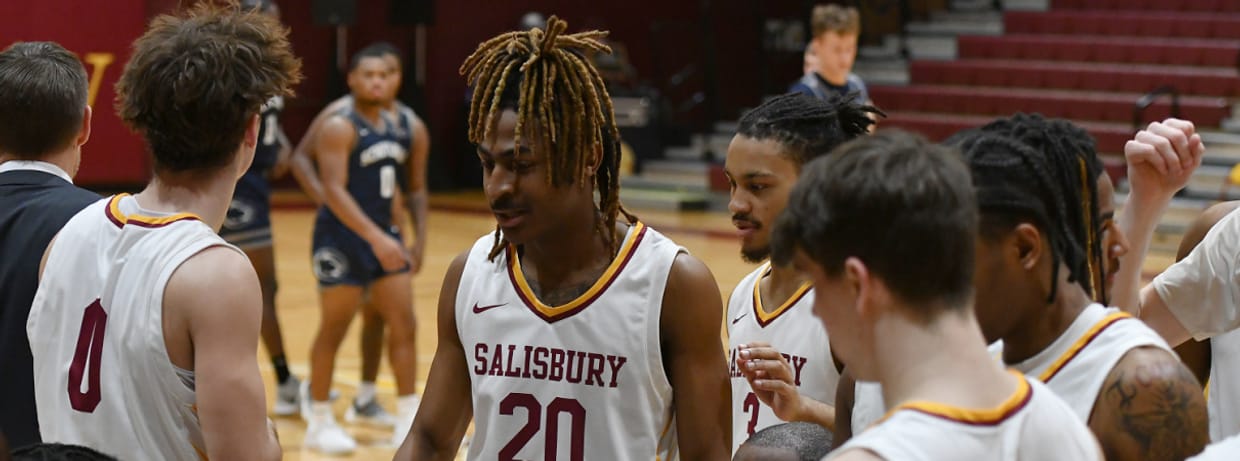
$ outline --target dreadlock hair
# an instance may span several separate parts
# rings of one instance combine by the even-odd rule
[[[1051,173],[1065,195],[1064,199],[1075,205],[1077,212],[1066,215],[1070,229],[1083,246],[1086,256],[1084,269],[1089,276],[1080,278],[1079,283],[1094,300],[1102,301],[1106,299],[1103,269],[1104,265],[1101,238],[1098,227],[1100,218],[1097,188],[1098,176],[1103,173],[1103,166],[1096,153],[1096,144],[1091,135],[1085,130],[1067,120],[1055,118],[1047,119],[1038,114],[1017,113],[1011,117],[996,120],[980,128],[981,131],[1004,135],[1025,144],[1045,157]]]
[[[611,53],[611,48],[599,41],[609,33],[597,30],[565,35],[568,25],[564,20],[552,15],[546,27],[505,33],[484,42],[462,64],[460,72],[474,88],[469,117],[469,141],[480,145],[492,134],[504,109],[516,110],[515,148],[521,146],[526,133],[535,139],[524,145],[541,147],[535,150],[550,166],[546,180],[555,187],[587,180],[589,158],[601,150],[601,162],[594,176],[599,198],[598,209],[603,216],[596,228],[606,240],[612,253],[616,252],[621,237],[615,227],[617,215],[622,214],[632,224],[638,220],[619,203],[620,134],[615,122],[611,99],[601,76],[585,55],[601,52]],[[491,260],[507,246],[497,225]],[[534,127],[527,133],[523,129],[527,126]]]
[[[805,164],[817,157],[826,154],[839,145],[865,134],[874,121],[869,114],[886,115],[874,106],[860,104],[856,93],[851,93],[846,96],[834,96],[826,101],[801,93],[790,93],[769,99],[757,107],[745,113],[740,119],[737,134],[757,140],[772,140],[782,145],[785,152],[791,155],[798,166]]]
[[[1047,302],[1052,302],[1057,293],[1060,261],[1065,264],[1069,272],[1069,281],[1078,283],[1088,291],[1090,286],[1089,259],[1085,244],[1086,234],[1081,227],[1083,219],[1080,209],[1070,197],[1079,197],[1080,182],[1070,171],[1053,161],[1053,156],[1040,153],[1030,146],[1011,137],[987,131],[983,129],[953,137],[969,166],[977,195],[977,202],[980,213],[979,233],[982,238],[992,240],[1010,231],[1019,222],[1030,222],[1043,231],[1050,243],[1052,259],[1051,289]]]

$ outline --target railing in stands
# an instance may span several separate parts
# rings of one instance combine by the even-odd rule
[[[1166,95],[1171,97],[1171,116],[1178,118],[1180,117],[1179,93],[1173,85],[1165,85],[1155,89],[1139,98],[1134,105],[1132,118],[1134,131],[1140,130],[1143,123],[1143,117],[1144,111],[1162,96]]]

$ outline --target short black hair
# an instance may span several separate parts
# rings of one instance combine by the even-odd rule
[[[807,164],[773,230],[771,255],[776,264],[788,264],[799,249],[830,275],[839,274],[847,257],[859,258],[902,301],[913,304],[941,304],[948,308],[966,308],[973,291],[974,242],[977,228],[977,207],[969,171],[955,150],[928,142],[920,136],[891,128],[854,140]]]
[[[833,445],[833,434],[825,428],[816,424],[805,422],[791,422],[771,426],[756,432],[745,441],[742,446],[781,448],[795,452],[798,458],[803,461],[818,461],[829,453]]]
[[[398,63],[398,67],[403,67],[403,61],[401,51],[389,42],[379,41],[370,44],[355,53],[350,60],[349,71],[353,71],[359,66],[361,61],[366,58],[382,58],[389,55],[396,57]]]
[[[824,155],[842,143],[866,134],[868,129],[874,122],[870,114],[884,115],[876,107],[860,104],[856,92],[845,96],[834,96],[826,101],[801,93],[790,93],[772,98],[744,114],[739,121],[737,134],[757,140],[771,140],[781,144],[797,165],[801,166],[819,156]]]
[[[35,159],[67,147],[76,137],[80,130],[88,100],[88,82],[85,69],[76,55],[54,42],[17,42],[0,52],[0,151],[20,158]]]
[[[998,119],[980,128],[959,133],[945,142],[959,147],[970,166],[977,191],[981,217],[981,237],[993,240],[1005,234],[1021,222],[1030,222],[1046,234],[1051,244],[1054,266],[1050,301],[1057,293],[1058,263],[1062,261],[1069,270],[1069,281],[1077,283],[1096,299],[1106,299],[1101,281],[1102,253],[1098,224],[1100,218],[1097,187],[1098,177],[1105,172],[1097,155],[1094,138],[1085,130],[1066,120],[1045,118],[1038,114],[1019,113],[1010,117]],[[1021,145],[1000,141],[995,138],[1004,138]]]
[[[116,461],[116,458],[87,447],[55,443],[42,443],[27,446],[14,450],[12,454],[12,461]]]

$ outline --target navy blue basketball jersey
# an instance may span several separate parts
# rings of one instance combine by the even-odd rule
[[[260,113],[260,130],[258,136],[258,141],[253,162],[248,172],[254,172],[265,173],[275,165],[280,148],[279,137],[280,126],[279,117],[284,107],[284,100],[282,96],[275,96],[262,106]]]
[[[404,116],[395,121],[385,120],[382,128],[377,128],[355,111],[348,109],[339,113],[348,119],[354,126],[357,137],[349,156],[348,177],[346,188],[359,206],[374,223],[384,228],[392,225],[392,198],[402,190],[403,169],[409,155],[407,142],[402,144],[400,133],[410,133],[410,121]],[[336,219],[327,207],[321,207],[320,218]]]

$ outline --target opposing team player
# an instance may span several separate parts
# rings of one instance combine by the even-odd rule
[[[260,106],[275,95],[291,95],[290,87],[299,80],[300,62],[292,55],[285,28],[269,16],[201,4],[182,16],[159,16],[136,44],[117,86],[119,116],[144,136],[154,157],[154,180],[135,196],[123,194],[97,201],[72,218],[50,245],[27,328],[35,365],[36,399],[44,442],[84,445],[121,459],[280,459],[280,449],[265,411],[263,388],[256,361],[262,304],[260,283],[244,254],[218,236],[236,182],[250,166],[258,140]]]
[[[763,264],[737,284],[730,299],[727,318],[732,389],[733,450],[757,431],[783,421],[808,421],[830,428],[834,425],[834,399],[838,374],[830,350],[827,333],[812,315],[814,294],[808,280],[792,267]],[[875,109],[857,104],[855,95],[823,101],[797,92],[770,99],[744,115],[740,120],[738,130],[729,147],[725,169],[731,192],[729,207],[742,241],[741,255],[747,262],[762,263],[770,254],[770,228],[783,208],[804,164],[847,141],[867,133]]]
[[[366,49],[354,56],[348,78],[354,102],[352,109],[335,115],[325,122],[316,144],[317,160],[326,206],[320,209],[315,223],[313,265],[320,284],[322,316],[312,350],[310,393],[312,398],[305,446],[328,453],[347,453],[356,449],[356,443],[335,421],[328,399],[336,352],[367,290],[391,332],[388,338],[389,358],[397,380],[398,410],[395,440],[400,440],[408,430],[419,403],[415,385],[416,360],[410,267],[411,257],[401,242],[399,230],[393,219],[393,198],[405,188],[402,171],[409,162],[416,175],[407,178],[411,189],[422,188],[425,181],[425,151],[414,151],[411,159],[407,133],[412,129],[407,118],[393,123],[382,116],[389,68],[381,53]]]
[[[809,274],[816,291],[815,310],[831,334],[834,351],[861,380],[881,382],[889,410],[885,419],[832,452],[831,459],[865,460],[958,459],[1101,459],[1098,447],[1087,429],[1063,402],[1041,384],[1014,371],[1006,371],[989,356],[972,308],[973,256],[978,215],[968,170],[955,152],[899,131],[889,131],[851,141],[827,156],[808,163],[775,227],[772,241],[774,262],[793,265]]]
[[[362,308],[361,350],[362,354],[361,380],[352,403],[345,414],[346,422],[360,422],[387,427],[393,427],[398,419],[380,405],[376,397],[376,382],[383,345],[385,324],[368,292]],[[423,121],[408,107],[396,99],[400,87],[402,70],[399,51],[389,43],[379,42],[368,46],[358,53],[369,55],[380,55],[389,66],[382,115],[387,123],[398,127],[407,122],[412,129],[408,131],[397,130],[395,134],[400,145],[412,145],[413,158],[422,158],[428,155],[430,143],[429,133]],[[314,161],[316,144],[324,122],[333,116],[353,108],[353,95],[349,94],[335,100],[317,114],[293,152],[291,161],[294,174],[305,191],[318,205],[323,206],[323,190]],[[413,223],[415,239],[410,251],[411,273],[416,275],[420,270],[427,242],[426,227],[428,210],[426,181],[404,183],[407,197],[393,197],[393,217],[407,212]],[[426,172],[409,170],[420,166],[411,161],[399,178],[424,176]]]
[[[506,33],[482,43],[461,69],[475,88],[469,133],[482,163],[484,188],[497,221],[496,234],[483,237],[451,263],[440,294],[439,340],[422,408],[396,458],[401,460],[452,459],[472,415],[475,429],[469,459],[583,459],[586,452],[618,460],[651,459],[725,459],[730,447],[727,368],[717,334],[723,310],[712,274],[698,259],[624,210],[618,200],[619,137],[605,84],[583,55],[610,50],[596,40],[606,34],[597,31],[566,35],[567,23],[553,16],[544,29]]]
[[[1165,342],[1139,320],[1093,301],[1089,234],[1095,230],[1081,204],[1096,196],[1096,171],[1082,171],[1080,155],[1065,148],[1072,144],[1042,141],[1040,151],[1010,137],[982,130],[960,141],[975,182],[980,216],[976,286],[977,314],[987,341],[1003,340],[1003,361],[1032,377],[1042,380],[1067,403],[1097,436],[1108,459],[1182,459],[1201,450],[1206,441],[1206,414],[1200,386],[1172,353]],[[1013,119],[1021,123],[1037,124],[1042,135],[1063,140],[1062,130],[1075,127],[1053,126],[1034,119]]]
[[[261,110],[259,140],[251,166],[236,184],[228,212],[220,231],[221,237],[244,251],[257,273],[262,287],[263,313],[261,336],[276,374],[277,393],[272,412],[283,417],[298,412],[300,380],[289,372],[284,350],[284,345],[275,305],[277,285],[271,227],[270,204],[271,189],[270,180],[281,176],[286,172],[291,146],[280,124],[279,118],[284,106],[284,95],[277,95],[265,103]],[[247,0],[241,3],[241,8],[269,15],[278,20],[280,11],[272,0]]]

